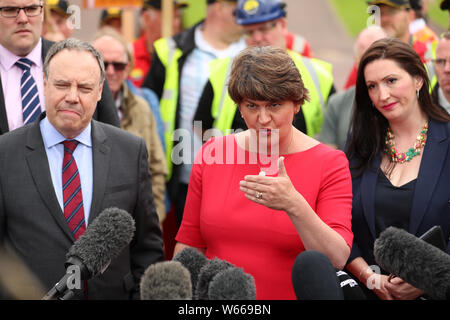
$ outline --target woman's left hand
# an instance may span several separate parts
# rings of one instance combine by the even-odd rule
[[[410,284],[401,279],[402,278],[395,277],[385,284],[386,289],[388,290],[393,298],[397,300],[414,300],[425,293],[421,290],[416,288]]]
[[[292,202],[298,200],[298,196],[300,195],[295,189],[288,175],[284,166],[284,157],[280,157],[278,160],[278,177],[271,177],[256,175],[251,175],[245,176],[244,180],[240,181],[240,190],[244,192],[246,197],[252,201],[260,204],[275,210],[279,210],[288,211]]]

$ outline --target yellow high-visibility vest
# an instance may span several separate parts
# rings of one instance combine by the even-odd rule
[[[171,38],[161,38],[154,42],[155,51],[165,68],[165,79],[162,96],[160,102],[161,117],[164,125],[164,136],[166,148],[166,159],[168,170],[167,181],[171,178],[173,167],[172,161],[173,139],[173,135],[175,128],[176,112],[179,90],[179,70],[178,59],[182,56],[182,52],[176,45],[175,41]]]

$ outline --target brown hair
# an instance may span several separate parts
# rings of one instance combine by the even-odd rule
[[[426,69],[419,56],[410,45],[394,38],[385,38],[374,42],[365,53],[361,59],[358,70],[356,83],[355,104],[350,127],[351,138],[346,149],[347,158],[355,160],[351,163],[352,169],[357,169],[357,176],[370,166],[375,157],[380,154],[384,148],[385,142],[385,138],[389,124],[387,120],[377,109],[372,106],[372,102],[369,96],[364,73],[366,66],[375,60],[386,59],[394,61],[398,66],[404,70],[412,77],[418,77],[423,80],[423,84],[420,90],[418,102],[421,110],[425,114],[431,119],[442,122],[446,122],[450,121],[450,117],[444,110],[433,103],[430,94],[430,83]]]
[[[231,98],[238,105],[245,99],[274,102],[287,101],[292,101],[296,104],[302,105],[305,101],[309,101],[308,90],[305,88],[298,70],[290,56],[283,49],[271,47],[249,47],[241,52],[233,61],[232,67],[228,84],[228,91]]]

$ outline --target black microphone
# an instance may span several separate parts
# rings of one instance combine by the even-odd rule
[[[63,300],[70,299],[73,295],[73,291],[68,286],[69,282],[73,280],[87,280],[105,271],[111,261],[119,255],[123,248],[131,242],[135,231],[135,224],[133,219],[129,213],[123,210],[116,208],[107,208],[101,212],[98,216],[88,227],[83,235],[72,245],[67,254],[65,266],[68,271],[60,280],[43,298],[43,300],[48,300],[56,298]],[[80,279],[72,279],[76,274],[80,275]],[[69,272],[71,271],[78,271],[78,273]]]
[[[367,298],[363,291],[356,281],[344,271],[340,270],[339,269],[336,273],[336,274],[340,283],[341,289],[343,290],[344,300],[366,300]]]
[[[295,259],[292,270],[292,281],[295,294],[298,300],[344,300],[344,294],[334,267],[331,263],[328,257],[324,254],[314,250],[308,250],[300,253]]]
[[[141,278],[140,286],[141,300],[192,300],[192,286],[190,272],[179,261],[165,261],[153,264],[148,267]]]
[[[201,269],[198,278],[196,286],[195,295],[195,300],[209,300],[208,292],[210,283],[213,279],[218,273],[227,269],[233,265],[228,262],[217,258],[213,258],[206,263]]]
[[[196,287],[201,268],[209,261],[204,254],[203,254],[198,250],[194,248],[190,247],[186,247],[173,257],[172,261],[177,261],[181,263],[190,273],[192,285],[192,291],[194,296],[196,289]]]
[[[233,266],[222,271],[215,275],[209,285],[208,296],[208,300],[256,300],[256,289],[253,276],[244,272],[242,268],[238,268]]]
[[[374,244],[374,254],[376,262],[384,269],[399,277],[408,283],[419,289],[423,290],[425,294],[436,300],[450,299],[450,257],[447,253],[428,243],[401,229],[393,227],[389,227],[381,233],[379,237]]]

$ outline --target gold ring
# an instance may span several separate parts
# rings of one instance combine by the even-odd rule
[[[262,199],[262,193],[261,192],[257,192],[256,194],[256,198],[258,199]]]

